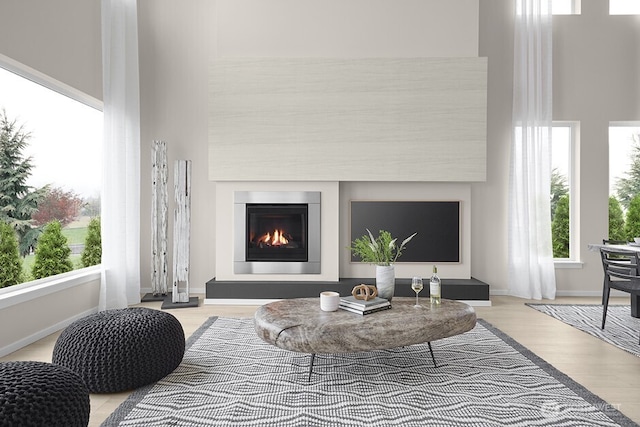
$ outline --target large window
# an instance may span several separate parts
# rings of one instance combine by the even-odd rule
[[[578,255],[575,250],[577,233],[575,229],[577,222],[575,217],[577,212],[576,205],[576,178],[575,160],[578,141],[578,124],[574,122],[554,122],[552,133],[552,165],[551,188],[551,211],[554,258],[565,260],[576,260]]]
[[[618,240],[629,240],[640,235],[640,123],[632,122],[611,122],[609,129],[609,227],[608,231],[609,239]]]
[[[635,15],[640,14],[640,0],[609,0],[609,13],[612,15]]]
[[[71,252],[69,259],[72,270],[84,267],[81,259],[91,220],[98,221],[100,213],[102,129],[102,113],[99,102],[71,88],[4,58],[0,58],[0,111],[3,163],[0,185],[0,219],[13,226],[19,246],[23,273],[22,282],[44,277],[42,271],[34,273],[38,249],[43,246],[42,241],[51,241],[43,237],[51,222],[58,222]],[[18,179],[20,186],[5,185],[10,179]],[[7,206],[11,203],[21,205],[21,212]],[[10,161],[7,152],[16,157]]]
[[[579,15],[581,12],[581,0],[552,0],[552,15]]]

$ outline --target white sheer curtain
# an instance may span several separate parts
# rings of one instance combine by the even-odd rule
[[[551,236],[550,197],[552,112],[552,29],[551,0],[516,0],[514,44],[513,135],[510,172],[508,233],[509,239],[509,294],[531,299],[554,298],[556,289]]]
[[[101,209],[102,239],[102,278],[99,309],[122,308],[140,301],[140,257],[139,253],[140,215],[140,132],[137,15],[137,0],[102,0],[103,95],[104,103],[103,184]]]

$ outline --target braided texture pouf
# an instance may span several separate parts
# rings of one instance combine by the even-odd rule
[[[0,426],[60,426],[71,427],[88,425],[90,409],[89,391],[80,377],[67,368],[49,363],[29,361],[18,361],[14,362],[0,362]]]
[[[67,367],[81,376],[91,393],[111,393],[134,389],[155,382],[173,371],[181,363],[185,348],[185,337],[181,324],[174,316],[166,312],[139,307],[103,311],[78,320],[67,327],[58,338],[54,347],[52,362]]]

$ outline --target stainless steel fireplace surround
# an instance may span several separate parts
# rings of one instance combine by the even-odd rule
[[[233,241],[234,253],[234,274],[321,274],[320,253],[321,244],[320,229],[320,192],[295,192],[281,191],[269,192],[261,191],[257,192],[237,191],[234,195],[234,237]],[[290,204],[307,205],[306,232],[307,261],[247,261],[248,222],[247,213],[247,205],[261,205],[285,205]]]

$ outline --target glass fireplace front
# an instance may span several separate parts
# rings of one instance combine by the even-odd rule
[[[308,238],[308,204],[246,204],[246,261],[306,262],[308,258],[307,242]]]

